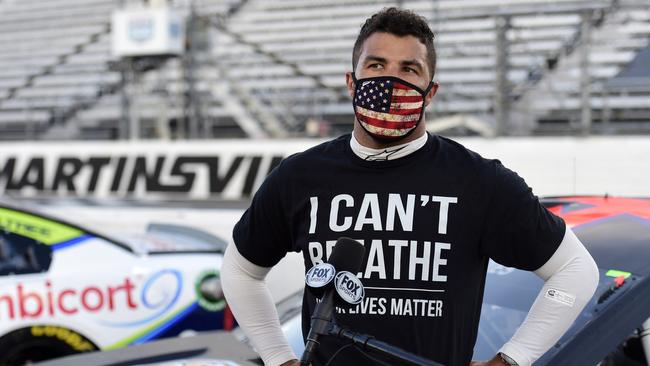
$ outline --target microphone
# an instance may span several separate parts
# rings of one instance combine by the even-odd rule
[[[345,302],[356,303],[361,302],[363,295],[363,287],[360,281],[354,274],[358,272],[361,266],[365,252],[364,246],[355,240],[345,237],[341,237],[337,241],[327,262],[312,267],[306,274],[306,283],[315,295],[323,294],[321,300],[316,306],[311,318],[311,326],[300,362],[304,366],[310,365],[317,346],[319,337],[325,334],[331,321],[334,308],[335,298],[334,293],[338,292]],[[330,285],[334,279],[334,286]]]

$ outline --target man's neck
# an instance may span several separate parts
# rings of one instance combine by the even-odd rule
[[[397,159],[408,155],[416,151],[426,144],[428,138],[427,134],[422,135],[414,140],[405,143],[401,141],[396,145],[389,146],[377,149],[365,146],[357,140],[355,135],[353,132],[350,142],[351,149],[356,155],[362,159],[370,161],[384,161]]]
[[[372,149],[377,149],[381,150],[389,148],[400,145],[403,145],[420,138],[426,134],[426,130],[419,127],[408,136],[403,139],[397,140],[399,141],[385,143],[375,139],[371,136],[365,131],[358,127],[358,123],[355,123],[355,127],[352,134],[359,144],[365,147]]]

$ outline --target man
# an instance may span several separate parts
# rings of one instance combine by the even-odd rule
[[[346,235],[362,242],[367,249],[360,276],[366,289],[365,305],[353,311],[337,310],[335,317],[338,323],[446,365],[469,365],[476,339],[488,258],[508,266],[534,271],[546,281],[524,324],[491,360],[471,365],[529,365],[558,340],[593,294],[599,277],[592,258],[563,221],[543,208],[522,179],[495,160],[488,160],[450,140],[425,133],[424,107],[429,104],[439,87],[432,81],[436,60],[433,36],[425,20],[411,12],[389,7],[369,18],[363,26],[353,49],[353,72],[345,74],[356,117],[352,133],[288,158],[269,175],[234,230],[235,245],[228,248],[222,269],[223,287],[233,312],[267,365],[298,364],[281,332],[275,309],[262,278],[289,251],[302,251],[307,269],[326,259],[336,238]],[[323,365],[346,343],[323,337],[313,364]],[[333,362],[339,365],[362,365],[375,363],[353,348],[347,348]],[[316,302],[307,291],[303,303],[303,333],[307,333]],[[545,295],[547,291],[561,291],[571,305]]]

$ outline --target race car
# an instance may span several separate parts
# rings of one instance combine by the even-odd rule
[[[636,366],[647,365],[650,358],[650,249],[650,199],[604,197],[570,197],[548,198],[541,201],[549,210],[562,217],[573,230],[593,256],[599,268],[600,280],[594,295],[570,328],[556,344],[536,361],[534,365],[599,366]],[[473,360],[490,359],[520,326],[543,285],[543,281],[533,273],[506,267],[490,261],[488,269],[480,322]],[[104,352],[93,355],[83,355],[47,362],[43,366],[70,366],[95,364],[110,365],[131,365],[142,364],[164,366],[180,364],[193,365],[251,365],[251,349],[234,352],[215,341],[231,334],[221,333],[186,339],[166,340],[128,349],[128,353]],[[284,332],[296,354],[301,355],[304,348],[301,325],[301,312],[302,292],[297,293],[277,306]],[[204,351],[198,353],[190,353],[198,347]]]
[[[59,219],[10,204],[0,203],[0,365],[17,365],[86,351],[109,350],[191,332],[233,327],[233,319],[226,307],[219,280],[219,269],[227,242],[211,234],[186,226],[151,224],[146,234],[136,237],[117,239],[91,231]]]

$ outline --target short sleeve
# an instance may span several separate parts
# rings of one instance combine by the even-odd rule
[[[560,244],[564,236],[566,228],[564,221],[546,209],[539,201],[525,181],[514,172],[506,168],[497,160],[490,161],[491,181],[488,200],[487,213],[481,244],[484,254],[500,264],[525,270],[536,270],[548,261]]]
[[[271,172],[257,191],[250,205],[233,229],[233,238],[239,252],[248,260],[257,265],[265,267],[271,267],[278,263],[291,249],[291,238],[286,207],[288,204],[285,193],[281,188],[285,186],[281,182],[280,165]]]

